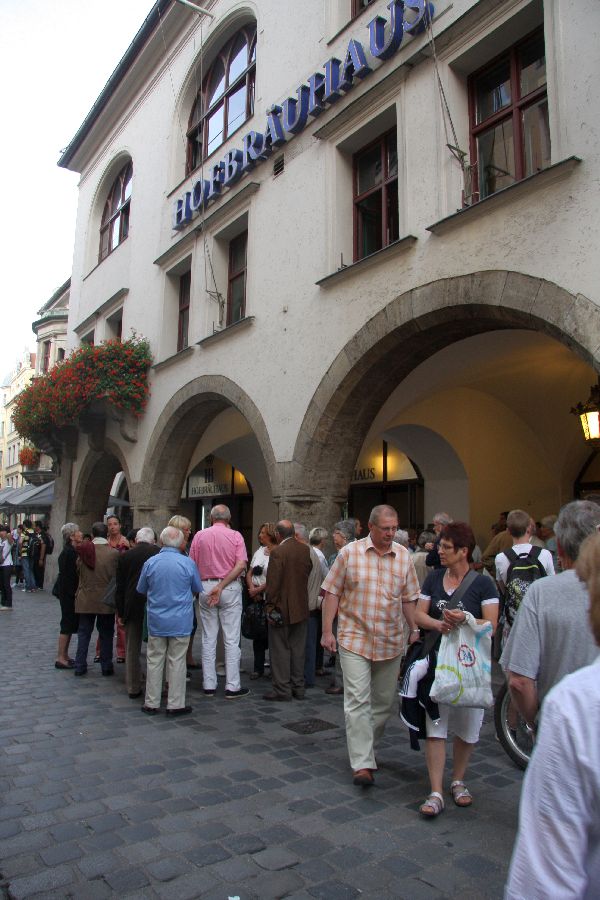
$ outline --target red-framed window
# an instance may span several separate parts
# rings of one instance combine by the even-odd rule
[[[241,29],[224,45],[205,76],[192,108],[187,131],[186,175],[190,173],[206,158],[220,147],[224,141],[252,116],[254,109],[256,58],[256,23]]]
[[[178,352],[188,347],[189,320],[191,289],[191,272],[187,271],[180,276],[179,283],[178,331],[177,344],[177,350]]]
[[[46,341],[43,343],[42,362],[42,373],[47,373],[50,368],[51,341]]]
[[[543,29],[539,29],[512,47],[469,78],[469,95],[471,146],[471,159],[474,166],[473,190],[475,200],[482,199],[550,165],[551,153],[547,93],[545,50]]]
[[[355,17],[360,14],[361,11],[374,2],[374,0],[352,0],[352,17]]]
[[[245,317],[246,293],[247,256],[248,231],[246,231],[230,241],[229,252],[227,318],[226,324],[230,325]]]
[[[359,151],[353,158],[354,180],[354,261],[359,260],[398,240],[399,234],[397,135],[394,129]]]
[[[120,244],[127,238],[129,231],[132,179],[133,169],[131,160],[121,170],[114,181],[106,201],[102,217],[100,233],[99,263],[107,256]]]

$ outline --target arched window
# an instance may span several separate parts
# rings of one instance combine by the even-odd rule
[[[205,76],[192,108],[187,131],[187,146],[186,175],[191,172],[207,157],[212,153],[253,114],[256,59],[256,23],[241,29],[224,45]]]
[[[99,262],[112,252],[117,246],[125,240],[129,232],[130,205],[133,168],[131,160],[121,169],[112,186],[105,204],[101,222],[100,237]]]

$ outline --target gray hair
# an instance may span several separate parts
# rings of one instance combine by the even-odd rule
[[[151,544],[155,543],[156,536],[154,531],[150,526],[145,526],[138,529],[135,540],[136,543],[147,543]]]
[[[69,522],[64,524],[61,528],[61,534],[62,538],[65,543],[71,538],[73,534],[81,530],[78,524],[71,522]]]
[[[229,509],[226,505],[222,504],[218,504],[212,508],[210,512],[210,516],[211,520],[216,521],[224,521],[229,522],[231,519],[231,513]]]
[[[557,519],[557,515],[549,515],[542,518],[540,523],[542,526],[551,530],[555,530],[554,529]]]
[[[409,541],[409,536],[407,531],[402,529],[398,529],[393,537],[393,541],[407,548]]]
[[[376,525],[378,525],[381,516],[385,515],[392,516],[397,518],[397,511],[391,506],[387,504],[380,504],[373,508],[369,516],[369,523]]]
[[[451,524],[453,521],[452,517],[446,512],[439,512],[435,514],[434,513],[433,522],[443,525]]]
[[[184,536],[182,531],[172,526],[166,526],[160,534],[160,541],[163,547],[169,547],[179,549],[184,541]]]
[[[316,546],[326,540],[328,536],[327,530],[322,527],[318,526],[310,530],[309,536],[309,541],[312,546]]]
[[[308,529],[304,524],[300,523],[294,523],[294,529],[296,537],[305,543],[308,543],[309,537]]]
[[[578,558],[580,547],[586,537],[595,532],[600,522],[600,505],[590,501],[576,500],[565,505],[560,511],[555,527],[555,534],[561,550],[566,557],[574,563]]]
[[[426,543],[432,543],[436,540],[436,536],[433,532],[427,531],[423,531],[418,537],[417,542],[418,546],[422,549],[424,549]]]
[[[338,531],[345,537],[347,543],[355,540],[355,529],[354,520],[344,519],[346,520],[341,520],[336,523],[333,528],[333,532]]]

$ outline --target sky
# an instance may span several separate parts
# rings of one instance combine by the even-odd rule
[[[62,150],[68,145],[153,6],[153,0],[0,0],[0,108],[2,115],[0,151],[3,209],[0,218],[0,298],[3,314],[0,327],[0,378],[11,371],[26,349],[35,350],[35,337],[30,328],[40,308],[70,276],[74,241],[78,174],[56,166]]]

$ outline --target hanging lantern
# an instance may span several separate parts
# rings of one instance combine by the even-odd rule
[[[591,386],[590,392],[590,396],[585,404],[579,402],[575,407],[571,409],[571,413],[580,417],[580,419],[586,443],[595,448],[600,448],[600,383]]]

